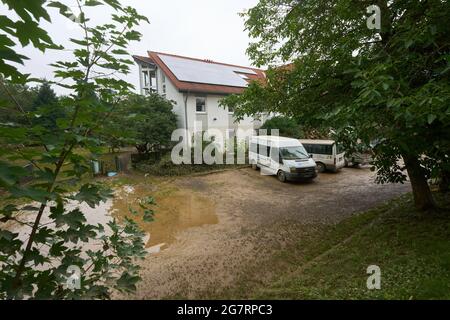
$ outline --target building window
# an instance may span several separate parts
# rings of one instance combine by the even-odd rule
[[[230,106],[228,106],[228,112],[231,114],[235,113],[234,112],[234,108]]]
[[[156,68],[150,68],[147,66],[143,66],[142,69],[142,90],[144,94],[147,94],[157,92]]]
[[[197,97],[196,100],[196,112],[201,113],[205,113],[206,111],[206,98],[204,97]]]
[[[166,77],[164,73],[162,72],[161,71],[161,75],[162,89],[162,93],[164,97],[166,94]]]
[[[142,71],[143,77],[143,84],[144,88],[148,87],[150,82],[149,79],[149,77],[148,70],[144,70]]]

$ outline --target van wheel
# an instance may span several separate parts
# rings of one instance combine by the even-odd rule
[[[279,170],[277,174],[277,176],[279,181],[284,183],[285,181],[286,183],[286,176],[284,172],[285,171]]]
[[[256,163],[254,161],[251,165],[252,169],[254,170],[258,170],[258,167]]]
[[[326,168],[324,164],[320,162],[317,162],[316,164],[318,172],[321,173],[325,172]]]

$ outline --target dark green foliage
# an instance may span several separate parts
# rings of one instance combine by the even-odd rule
[[[63,119],[66,117],[66,113],[64,107],[59,104],[59,100],[55,93],[50,86],[48,82],[44,81],[40,87],[31,107],[31,116],[33,124],[36,125],[41,126],[47,130],[54,132],[58,130],[57,125],[57,119]]]
[[[267,129],[267,134],[271,134],[271,129],[279,129],[279,135],[282,136],[296,138],[301,138],[303,135],[300,127],[295,120],[291,118],[285,117],[276,116],[266,121],[260,129]]]
[[[109,122],[104,128],[104,137],[113,148],[127,144],[134,144],[140,153],[158,152],[171,146],[171,137],[172,133],[177,127],[177,120],[176,116],[172,111],[173,106],[172,102],[157,94],[152,94],[147,96],[135,95],[131,95],[121,103],[111,116]]]
[[[28,86],[26,85],[13,83],[9,81],[3,80],[2,84],[0,84],[0,123],[13,125],[23,125],[27,123],[25,115],[20,111],[12,98],[16,99],[19,105],[22,106],[25,112],[31,112],[33,102],[36,98],[37,94],[37,88]]]
[[[2,92],[8,99],[5,107],[16,110],[19,116],[0,122],[1,141],[0,184],[3,207],[0,211],[0,298],[75,299],[91,298],[108,299],[113,289],[125,291],[133,290],[139,277],[136,259],[145,256],[143,236],[136,223],[130,220],[119,223],[113,219],[106,224],[90,224],[88,218],[83,210],[83,204],[94,207],[112,196],[112,192],[100,184],[84,183],[77,192],[73,192],[73,185],[82,184],[81,177],[90,170],[91,161],[101,149],[100,129],[123,98],[130,94],[131,84],[112,76],[111,73],[127,73],[132,62],[124,54],[123,50],[131,41],[140,39],[140,34],[133,30],[140,22],[148,20],[130,7],[123,7],[115,0],[79,0],[80,21],[74,23],[83,30],[83,39],[72,39],[73,57],[68,61],[58,61],[52,64],[57,80],[52,84],[62,86],[72,91],[70,95],[57,99],[48,84],[44,83],[37,94],[30,99],[28,88],[23,85],[27,78],[19,73],[8,61],[21,62],[25,57],[19,55],[13,45],[24,46],[30,44],[42,50],[52,45],[52,41],[40,26],[42,18],[50,21],[45,4],[57,8],[62,15],[67,16],[68,8],[61,2],[1,0],[19,16],[15,23],[4,16],[0,17],[0,29],[9,35],[0,34],[0,81]],[[103,5],[111,7],[115,12],[109,23],[95,26],[95,21],[88,21],[84,14],[84,7],[93,5]],[[81,288],[67,288],[67,278],[74,267],[81,271]],[[22,226],[19,234],[4,228],[3,222],[15,222]],[[153,213],[146,202],[142,207],[144,220],[150,221]],[[23,168],[24,164],[31,166],[33,171]],[[29,203],[25,207],[17,203]]]
[[[48,1],[44,0],[27,1],[7,0],[2,0],[3,4],[8,6],[8,8],[18,16],[18,19],[11,19],[11,15],[0,15],[0,29],[2,32],[0,35],[0,52],[1,56],[0,63],[0,74],[7,80],[12,80],[16,83],[24,84],[28,76],[18,72],[16,66],[12,63],[18,63],[23,64],[24,60],[29,58],[18,53],[15,47],[17,41],[23,47],[31,43],[34,47],[43,51],[49,48],[57,48],[52,41],[45,30],[39,26],[39,22],[44,19],[50,23],[50,18],[44,5]]]
[[[42,106],[55,105],[58,101],[57,97],[55,93],[52,89],[47,81],[44,81],[40,87],[38,91],[37,95],[33,102],[32,107],[32,111],[36,111],[37,110]]]
[[[246,143],[238,143],[236,137],[233,142],[233,149],[231,149],[230,145],[226,146],[227,152],[233,152],[233,156],[224,152],[216,154],[216,149],[212,150],[211,155],[212,156],[216,157],[217,163],[209,164],[202,161],[202,163],[196,164],[195,153],[195,143],[202,141],[201,148],[203,157],[206,148],[214,142],[208,139],[203,139],[205,132],[195,134],[198,136],[192,136],[192,141],[193,145],[190,150],[190,164],[185,163],[180,165],[173,163],[170,150],[157,159],[150,159],[138,162],[136,166],[140,171],[157,176],[179,176],[205,172],[246,167],[248,162],[248,149]],[[233,163],[227,163],[227,159],[233,161]],[[241,160],[244,164],[238,164]],[[238,157],[243,156],[243,160]]]

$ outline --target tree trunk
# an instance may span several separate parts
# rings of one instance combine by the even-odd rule
[[[411,184],[416,208],[423,211],[435,208],[436,205],[434,200],[425,175],[424,169],[420,166],[420,162],[416,156],[408,155],[403,155],[403,157],[407,170]]]

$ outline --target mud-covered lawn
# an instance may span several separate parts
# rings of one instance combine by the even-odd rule
[[[168,190],[163,201],[167,202],[173,191],[179,208],[186,208],[187,216],[163,218],[171,213],[162,203],[156,211],[156,219],[167,219],[166,227],[172,240],[158,253],[149,255],[142,263],[142,280],[135,295],[120,298],[150,299],[169,298],[221,298],[246,297],[246,290],[254,286],[264,286],[286,270],[280,267],[273,260],[279,252],[295,247],[296,260],[301,259],[302,251],[298,243],[302,236],[313,233],[324,225],[333,224],[360,211],[367,209],[410,190],[409,184],[396,184],[378,185],[374,183],[374,173],[367,168],[346,168],[336,174],[330,173],[320,174],[315,181],[308,183],[281,183],[274,177],[260,175],[260,172],[247,168],[199,176],[181,177],[151,186],[152,191],[158,193],[158,188]],[[205,223],[195,215],[198,210],[202,211]],[[164,228],[156,227],[158,232],[164,239]],[[173,223],[187,227],[171,229]],[[173,206],[173,202],[166,205]]]

